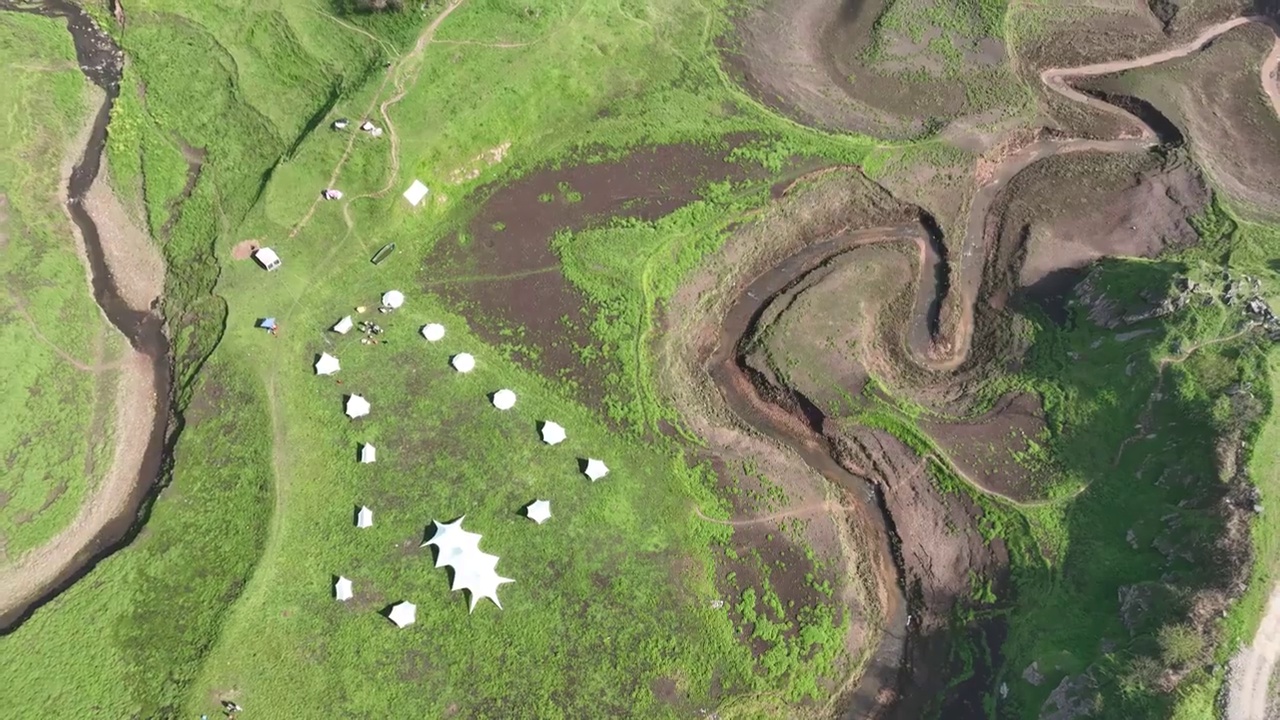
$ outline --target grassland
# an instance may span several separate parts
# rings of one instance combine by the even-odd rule
[[[69,523],[110,462],[115,376],[110,366],[122,343],[95,306],[75,239],[61,205],[66,181],[59,170],[79,157],[75,140],[97,102],[77,66],[70,38],[56,22],[31,16],[6,15],[0,26],[0,57],[11,71],[0,93],[8,118],[0,132],[0,268],[6,290],[0,297],[0,369],[6,381],[0,412],[7,420],[0,429],[0,446],[6,447],[5,478],[0,488],[0,562],[10,561],[47,540]]]
[[[810,131],[772,114],[729,83],[712,44],[727,27],[723,2],[430,3],[404,15],[335,14],[329,3],[258,3],[216,7],[169,0],[138,0],[117,35],[131,61],[112,120],[108,158],[117,190],[163,244],[170,271],[164,308],[175,343],[179,432],[160,495],[139,538],[4,639],[0,675],[14,679],[16,716],[196,717],[231,697],[262,716],[485,717],[682,716],[716,708],[723,718],[815,713],[841,662],[842,620],[817,557],[783,561],[745,552],[754,581],[717,575],[737,554],[729,528],[697,517],[729,512],[656,383],[650,344],[680,283],[766,202],[768,182],[799,161],[874,165],[870,139]],[[1000,649],[957,642],[949,671],[959,684],[983,653],[1001,659],[988,707],[1001,717],[1033,717],[1059,680],[1091,669],[1105,680],[1096,691],[1103,717],[1197,717],[1221,684],[1220,660],[1256,624],[1275,566],[1257,563],[1248,594],[1222,618],[1196,626],[1201,648],[1183,641],[1195,592],[1214,586],[1212,538],[1223,531],[1214,439],[1226,435],[1251,444],[1250,473],[1267,498],[1274,488],[1271,368],[1280,358],[1252,335],[1238,335],[1239,310],[1211,302],[1141,326],[1152,332],[1126,340],[1083,320],[1060,328],[1033,311],[1019,326],[1032,350],[1021,370],[988,383],[987,394],[1026,389],[1044,399],[1052,436],[1036,460],[1057,472],[1048,503],[1023,508],[979,493],[944,464],[909,402],[888,402],[851,420],[889,430],[926,456],[938,487],[974,498],[983,538],[1010,546],[1013,582],[1002,588],[981,577],[952,625],[959,638],[976,622],[1005,618],[1009,637]],[[548,239],[589,312],[594,360],[608,367],[600,408],[517,360],[519,346],[485,344],[477,322],[428,289],[457,269],[420,261],[467,226],[485,183],[513,180],[547,166],[615,157],[639,145],[682,142],[728,149],[759,180],[706,185],[698,200],[657,220],[617,222]],[[78,278],[73,254],[56,260],[56,214],[29,199],[55,161],[19,166],[13,158],[59,157],[84,102],[83,82],[72,67],[17,71],[1,98],[67,133],[58,137],[11,122],[4,144],[7,208],[7,226],[50,246],[41,259],[62,288]],[[1271,258],[1280,252],[1280,235],[1219,209],[1201,220],[1203,246],[1156,262],[1110,261],[1094,271],[1107,295],[1135,300],[1186,276],[1210,285],[1224,267],[1261,278],[1267,299],[1280,300]],[[501,588],[504,611],[482,603],[472,615],[419,544],[430,522],[463,516],[514,583]],[[23,407],[69,443],[88,379],[57,364],[31,336],[13,335],[14,362],[50,368],[29,382],[58,386],[57,412]],[[91,347],[88,299],[48,291],[28,309],[57,347]],[[51,22],[0,15],[1,52],[67,60],[70,48]],[[1001,35],[1003,5],[983,2],[926,18],[956,34],[935,50],[958,63],[956,39]],[[410,297],[404,310],[373,317],[387,329],[376,347],[325,329],[394,286]],[[285,264],[274,274],[229,258],[232,246],[249,238],[276,248]],[[1159,587],[1157,601],[1129,628],[1116,612],[1120,587]],[[816,592],[812,606],[784,608],[777,580],[799,566]],[[370,118],[389,129],[380,140],[326,130],[332,118]],[[402,598],[418,604],[418,624],[397,632],[378,612]],[[1257,556],[1274,558],[1274,523],[1265,514],[1253,524]],[[553,448],[539,444],[535,424],[547,418],[568,427],[569,441]],[[552,499],[553,520],[538,527],[517,513],[534,497]],[[364,393],[374,412],[353,423],[340,414],[345,392]],[[415,177],[433,188],[425,207],[410,211],[398,194]],[[603,457],[613,473],[594,485],[577,473],[579,457]],[[310,370],[322,350],[341,358],[341,385]],[[183,144],[208,153],[189,197]],[[504,386],[520,394],[514,411],[496,412],[485,395]],[[329,593],[334,574],[354,579],[356,598],[341,605]],[[1257,407],[1222,406],[1228,388],[1250,384]],[[476,373],[456,375],[447,360],[461,350],[478,356]],[[416,332],[426,322],[444,322],[446,341],[430,346]],[[359,532],[350,521],[357,504],[375,509],[375,527]],[[1172,666],[1184,676],[1178,695],[1166,694],[1158,669]],[[379,447],[376,465],[355,463],[358,442]],[[888,13],[881,23],[912,36],[906,15]],[[326,185],[348,193],[343,203],[316,203]],[[393,240],[397,254],[377,267],[367,258]],[[1018,678],[1033,660],[1046,680],[1035,686]],[[266,315],[282,323],[278,338],[253,327]],[[14,496],[0,521],[40,499]],[[38,525],[50,533],[62,511],[52,507]],[[4,332],[31,333],[10,311]],[[37,261],[6,251],[19,268]],[[11,547],[40,539],[11,534]]]
[[[857,161],[866,143],[805,131],[767,114],[723,80],[710,53],[722,10],[716,3],[544,4],[535,12],[504,4],[462,4],[414,51],[420,31],[449,8],[433,2],[422,15],[333,17],[327,5],[254,5],[237,12],[165,1],[132,4],[128,26],[114,29],[131,61],[112,120],[108,159],[117,189],[162,240],[170,271],[164,308],[175,340],[179,434],[163,491],[137,541],[34,616],[6,641],[3,674],[23,680],[19,705],[45,713],[162,716],[213,711],[218,698],[232,697],[264,714],[500,717],[520,706],[548,716],[630,712],[661,717],[715,704],[745,716],[810,696],[831,664],[840,630],[828,605],[807,611],[790,640],[767,582],[728,599],[748,621],[741,629],[713,605],[715,562],[729,531],[694,516],[694,507],[718,514],[711,477],[676,446],[605,424],[600,413],[481,342],[441,300],[419,290],[446,268],[421,268],[416,259],[475,210],[460,199],[480,184],[570,156],[609,153],[644,142],[713,142],[744,129],[757,133],[742,159],[773,169],[795,154]],[[472,616],[419,545],[429,521],[463,515],[516,583],[502,588],[504,611],[482,604]],[[377,318],[388,330],[376,348],[324,333],[326,326],[393,286],[410,296],[403,312]],[[399,153],[399,174],[390,172],[388,135],[378,141],[322,130],[335,116],[361,117],[400,92],[408,94],[387,108]],[[286,266],[274,275],[228,259],[232,244],[254,237],[280,251]],[[377,611],[403,597],[419,604],[419,624],[398,633]],[[459,183],[448,180],[486,150],[510,142],[506,162]],[[714,224],[695,237],[653,239],[689,267]],[[341,395],[351,389],[365,393],[375,412],[355,425],[341,416]],[[312,376],[311,360],[325,348],[341,357],[343,385]],[[552,418],[569,428],[570,441],[554,449],[540,446],[535,422]],[[428,205],[411,213],[398,195],[413,176],[433,187]],[[540,528],[516,513],[538,496],[551,498],[555,518]],[[595,485],[577,473],[578,456],[604,457],[613,473]],[[180,143],[207,151],[189,198]],[[517,409],[503,414],[488,405],[485,394],[505,385],[520,393]],[[479,357],[478,372],[460,377],[447,367],[448,355],[461,349]],[[344,606],[329,596],[335,573],[355,579],[357,598]],[[311,206],[333,173],[352,202]],[[444,321],[450,332],[440,347],[426,345],[416,330],[428,321]],[[376,527],[357,533],[349,516],[356,503],[375,508]],[[737,638],[743,630],[777,652],[757,659]],[[400,247],[390,262],[374,268],[368,256],[388,240]],[[645,417],[646,405],[617,396],[619,418]],[[356,442],[377,444],[379,463],[356,465]],[[277,339],[252,326],[269,314],[282,323]],[[84,667],[73,679],[49,677],[45,667]],[[678,276],[663,273],[642,282],[662,291]],[[745,199],[708,200],[741,211]],[[83,637],[88,623],[114,630]]]

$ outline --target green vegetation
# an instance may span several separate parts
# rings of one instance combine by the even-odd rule
[[[9,119],[0,128],[0,273],[6,290],[0,296],[0,371],[6,379],[6,391],[0,398],[0,447],[5,448],[5,481],[0,490],[0,557],[14,559],[51,538],[74,518],[91,487],[100,480],[111,460],[115,374],[109,367],[124,346],[96,307],[62,203],[65,187],[60,168],[79,156],[73,140],[96,107],[97,97],[79,71],[70,39],[56,21],[25,15],[9,15],[0,26],[0,60],[8,70],[0,95]]]

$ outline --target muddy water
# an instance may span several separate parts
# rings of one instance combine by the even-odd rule
[[[105,92],[105,98],[97,114],[81,158],[72,170],[67,189],[66,208],[83,239],[90,268],[93,297],[111,324],[125,336],[133,348],[151,360],[155,421],[150,431],[143,462],[125,514],[104,525],[90,543],[79,551],[65,572],[28,603],[0,617],[0,634],[8,634],[46,603],[80,579],[101,560],[130,541],[142,524],[139,513],[155,486],[161,470],[171,387],[171,365],[164,321],[157,308],[137,311],[126,303],[107,264],[98,227],[82,202],[99,174],[111,108],[119,92],[123,55],[119,47],[80,7],[66,0],[44,0],[34,3],[20,3],[9,0],[0,0],[0,11],[23,12],[64,19],[71,34],[80,68],[86,77]]]

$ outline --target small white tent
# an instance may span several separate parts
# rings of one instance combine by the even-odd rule
[[[398,627],[403,628],[413,624],[416,620],[416,606],[409,602],[405,601],[396,604],[391,609],[387,617]]]
[[[432,323],[424,326],[421,330],[422,335],[428,342],[437,342],[443,338],[445,334],[445,327],[437,323]]]
[[[351,580],[340,576],[336,582],[334,588],[335,598],[340,601],[347,601],[353,597],[353,585]]]
[[[526,507],[526,513],[528,517],[536,523],[541,524],[551,517],[550,504],[548,500],[536,500]]]
[[[361,506],[357,513],[356,524],[357,528],[368,528],[373,526],[373,511],[366,506]]]
[[[376,447],[370,444],[366,443],[360,447],[360,462],[366,464],[373,464],[376,460]]]
[[[419,180],[415,179],[408,189],[403,193],[403,197],[413,206],[418,206],[429,192],[428,187]]]
[[[337,358],[327,353],[322,353],[315,364],[315,371],[317,375],[331,375],[337,372],[340,368],[340,364]]]
[[[387,307],[394,309],[399,309],[404,303],[405,299],[404,294],[397,290],[391,290],[383,294],[382,299],[382,304]]]
[[[600,460],[588,458],[584,470],[584,474],[593,482],[605,477],[609,472],[609,468]]]
[[[275,271],[281,264],[281,260],[277,253],[271,249],[263,246],[254,252],[253,256],[262,267],[268,271]]]
[[[458,372],[465,373],[471,372],[474,368],[476,363],[474,357],[468,353],[460,353],[451,358],[451,364]]]
[[[352,318],[349,316],[345,316],[337,322],[331,329],[335,332],[345,335],[353,328],[354,324]]]
[[[502,389],[494,393],[492,401],[493,405],[500,410],[507,410],[512,408],[516,402],[516,394],[509,389]]]
[[[369,402],[361,396],[355,394],[348,396],[345,408],[345,412],[349,418],[353,419],[365,416],[369,414],[371,407]]]
[[[554,445],[558,444],[566,439],[566,433],[564,428],[557,423],[550,421],[545,421],[542,425],[540,432],[543,442],[549,445]]]

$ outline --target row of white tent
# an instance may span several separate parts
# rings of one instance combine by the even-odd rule
[[[450,566],[454,571],[453,590],[465,589],[471,592],[470,610],[474,611],[478,598],[487,597],[501,608],[497,595],[497,586],[513,581],[496,575],[497,556],[479,551],[480,535],[462,530],[460,517],[455,523],[442,524],[435,520],[436,534],[422,545],[436,545],[440,550],[435,567]],[[391,607],[387,617],[401,629],[416,622],[416,605],[405,600]],[[353,419],[369,415],[371,404],[360,394],[350,394],[345,401],[345,414]],[[552,421],[544,421],[538,429],[544,444],[557,445],[566,439],[565,428]],[[525,515],[539,525],[551,517],[549,500],[537,499],[525,507]],[[582,472],[593,482],[607,476],[609,469],[602,460],[586,458]],[[317,375],[332,375],[340,370],[340,361],[325,351],[314,364]],[[503,411],[513,408],[517,399],[514,391],[504,388],[489,396],[493,405]],[[450,363],[459,373],[470,373],[477,363],[473,355],[463,352],[450,357]],[[445,327],[437,322],[422,326],[420,333],[428,342],[437,342],[445,336]],[[353,598],[352,580],[339,576],[334,589],[335,596],[340,602]],[[382,294],[383,307],[397,309],[403,305],[405,298],[401,292],[392,290]],[[373,510],[362,505],[356,513],[356,526],[363,529],[373,526]],[[359,452],[359,463],[374,463],[377,458],[377,450],[371,443],[362,443]],[[331,327],[334,332],[345,334],[355,326],[351,316],[345,316]]]

